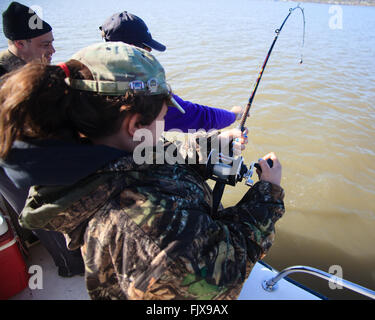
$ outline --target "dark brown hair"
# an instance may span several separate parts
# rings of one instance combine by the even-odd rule
[[[57,139],[78,139],[83,135],[89,139],[105,137],[115,133],[119,130],[123,119],[130,113],[137,113],[141,114],[140,124],[148,125],[155,119],[162,109],[163,102],[169,100],[169,95],[142,96],[128,93],[123,96],[105,96],[90,92],[76,90],[69,87],[65,82],[65,72],[58,66],[51,66],[43,63],[31,62],[23,67],[1,78],[0,99],[0,158],[6,158],[15,140],[25,140],[31,138],[46,139],[50,138]],[[70,60],[66,63],[70,72],[70,79],[84,79],[93,80],[92,74],[86,66],[75,60]]]

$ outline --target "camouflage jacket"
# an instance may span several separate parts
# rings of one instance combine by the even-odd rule
[[[65,234],[69,249],[81,248],[86,268],[85,277],[88,293],[92,299],[236,299],[256,260],[262,259],[270,248],[274,239],[275,223],[284,213],[283,189],[268,182],[260,181],[249,190],[238,204],[212,213],[212,191],[203,178],[204,165],[170,164],[151,164],[137,165],[132,156],[120,158],[72,186],[66,187],[32,187],[20,220],[24,227],[59,231]],[[199,147],[195,145],[195,156],[199,156]]]
[[[21,67],[27,63],[22,60],[22,59],[16,56],[8,50],[7,50],[0,52],[0,76],[2,76],[7,73],[17,69]]]

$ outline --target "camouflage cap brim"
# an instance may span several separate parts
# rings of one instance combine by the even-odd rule
[[[117,81],[119,82],[107,81],[83,80],[66,78],[65,82],[71,87],[78,90],[94,92],[105,95],[115,95],[113,96],[123,95],[130,90],[135,90],[130,87],[133,82],[125,82]],[[159,85],[159,90],[149,93],[149,95],[154,95],[166,93],[171,94],[169,90],[169,85]],[[170,99],[172,106],[177,108],[181,113],[185,114],[186,112],[176,100],[170,94]]]
[[[90,70],[93,76],[94,80],[86,80],[66,78],[66,83],[73,88],[79,90],[94,92],[105,95],[125,95],[128,91],[146,95],[171,94],[171,90],[169,86],[166,82],[164,69],[155,57],[147,51],[121,42],[107,42],[92,45],[81,50],[72,56],[72,58],[81,62]],[[171,95],[171,101],[174,107],[177,107],[182,114],[186,112]]]

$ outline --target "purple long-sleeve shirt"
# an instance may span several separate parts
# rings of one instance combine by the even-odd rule
[[[220,129],[230,125],[236,120],[236,115],[232,112],[222,109],[214,108],[185,101],[176,95],[173,95],[174,99],[179,103],[186,113],[182,114],[177,108],[169,107],[165,119],[165,131],[174,129],[178,129],[184,132],[188,132],[189,129],[193,129],[197,130],[202,129],[208,131],[211,129]]]

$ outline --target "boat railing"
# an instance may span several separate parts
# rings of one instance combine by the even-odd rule
[[[262,286],[265,291],[271,292],[277,289],[277,282],[292,273],[297,273],[295,272],[303,273],[307,273],[324,279],[329,281],[334,284],[340,286],[358,293],[368,297],[375,300],[375,291],[366,288],[336,276],[325,272],[318,269],[306,266],[293,266],[285,269],[281,271],[274,277],[268,280],[263,281]]]

